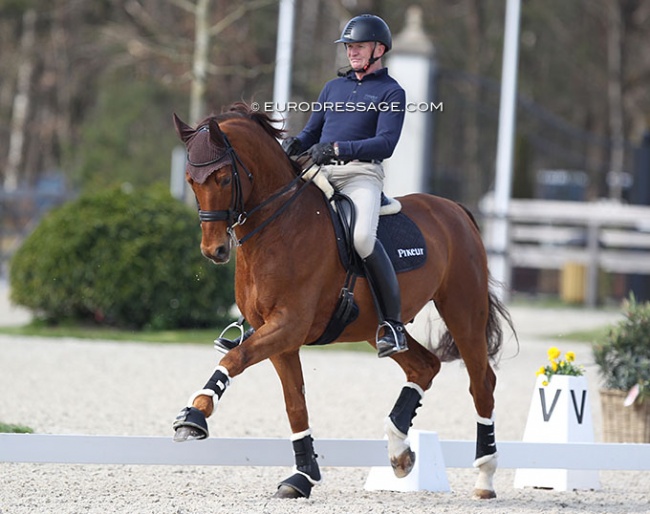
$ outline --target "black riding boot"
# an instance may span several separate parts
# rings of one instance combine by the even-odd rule
[[[383,335],[377,339],[378,357],[385,357],[408,350],[404,326],[401,320],[401,300],[398,280],[392,264],[382,244],[377,240],[372,253],[363,261],[367,279],[374,298],[380,321],[380,328],[384,327]]]

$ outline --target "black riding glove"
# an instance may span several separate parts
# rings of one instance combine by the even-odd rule
[[[282,143],[282,147],[286,154],[291,157],[292,156],[299,155],[302,151],[302,144],[300,140],[296,137],[290,137],[285,139]]]
[[[330,163],[336,156],[333,144],[331,143],[317,143],[310,148],[309,152],[312,159],[317,165],[324,165]]]

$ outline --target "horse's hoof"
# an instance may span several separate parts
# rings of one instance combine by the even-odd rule
[[[182,442],[194,440],[199,440],[207,438],[204,432],[194,427],[190,426],[179,426],[175,431],[173,438],[174,442]]]
[[[496,494],[494,490],[480,489],[474,489],[474,497],[478,499],[492,499],[496,498]]]
[[[307,477],[301,473],[296,473],[280,483],[274,497],[277,498],[288,499],[305,498],[309,498],[313,485]]]
[[[209,432],[206,418],[204,414],[194,407],[186,407],[181,410],[172,426],[175,432],[173,440],[176,442],[182,442],[190,440],[195,440],[204,439],[209,436]]]
[[[294,488],[286,485],[280,485],[273,497],[283,499],[291,499],[304,498],[304,495]]]
[[[412,470],[415,464],[416,454],[409,448],[397,457],[394,457],[390,460],[394,473],[397,478],[403,478],[407,476]]]

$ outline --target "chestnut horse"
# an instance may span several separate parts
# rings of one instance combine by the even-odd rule
[[[312,184],[301,180],[299,168],[283,151],[277,140],[284,133],[274,127],[266,114],[251,111],[246,104],[237,103],[226,113],[208,118],[193,129],[174,115],[175,127],[188,152],[186,176],[197,199],[202,230],[201,253],[216,264],[228,262],[233,244],[236,248],[235,290],[237,306],[256,331],[223,356],[205,387],[193,394],[174,422],[175,441],[208,437],[207,421],[231,380],[250,366],[269,358],[281,380],[296,464],[295,473],[280,483],[275,497],[308,497],[314,484],[321,479],[309,423],[299,351],[302,345],[316,341],[323,333],[335,309],[346,274],[338,253],[333,226],[324,194]],[[512,325],[506,309],[490,290],[486,254],[477,225],[470,213],[458,204],[429,194],[413,194],[400,198],[402,210],[419,227],[424,236],[427,258],[420,268],[398,274],[402,298],[402,319],[411,321],[428,302],[433,301],[448,330],[434,348],[428,349],[407,333],[409,350],[390,357],[403,369],[407,381],[385,423],[390,463],[399,478],[411,472],[415,457],[405,438],[424,393],[440,370],[441,361],[463,358],[470,380],[470,389],[477,415],[477,444],[474,465],[480,470],[473,494],[481,498],[495,498],[493,479],[497,461],[493,414],[496,377],[489,361],[499,350],[502,338],[499,316]],[[345,328],[336,341],[368,341],[374,346],[378,318],[366,280],[360,277],[353,296],[360,310],[357,319]]]

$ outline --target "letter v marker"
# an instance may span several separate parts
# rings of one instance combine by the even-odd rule
[[[544,388],[539,388],[540,397],[541,401],[542,411],[544,422],[548,422],[551,416],[559,398],[561,391],[562,390],[558,389],[556,391],[549,411],[547,413],[546,407],[546,403],[545,392]]]
[[[586,394],[586,390],[583,390],[582,392],[580,409],[578,408],[575,394],[575,390],[571,390],[571,395],[575,413],[577,418],[578,424],[582,424],[583,418],[585,412]]]

